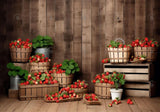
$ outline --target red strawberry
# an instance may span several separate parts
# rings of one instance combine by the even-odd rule
[[[145,41],[148,42],[148,38],[146,36]]]
[[[112,106],[111,102],[109,105],[108,103],[108,107],[112,107]]]
[[[131,101],[128,103],[132,105],[134,103]]]
[[[93,83],[96,83],[96,80],[93,80]]]

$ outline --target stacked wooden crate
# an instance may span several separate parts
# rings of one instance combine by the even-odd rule
[[[146,64],[104,64],[104,72],[109,71],[107,72],[111,72],[115,71],[120,72],[125,74],[126,83],[124,87],[125,89],[125,94],[128,96],[137,96],[144,97],[144,96],[148,97],[155,96],[156,94],[155,90],[156,86],[156,82],[152,81],[154,80],[154,69],[153,71],[154,64],[150,64],[148,63]]]

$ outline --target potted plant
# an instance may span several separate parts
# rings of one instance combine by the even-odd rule
[[[26,70],[22,70],[22,68],[18,66],[16,66],[12,63],[8,63],[7,66],[7,67],[9,70],[8,74],[10,77],[10,89],[18,90],[18,85],[21,81],[22,80],[26,79],[27,74],[28,76],[28,71]]]
[[[80,69],[77,63],[72,59],[70,60],[64,60],[62,64],[57,64],[55,63],[52,68],[53,69],[48,72],[53,74],[52,75],[59,81],[61,87],[66,87],[70,84],[72,83],[73,75],[74,73],[75,75],[75,73],[80,71]]]
[[[47,36],[39,36],[41,35],[37,36],[37,37],[33,39],[32,44],[33,42],[33,47],[35,50],[35,54],[38,53],[43,54],[47,57],[51,57],[50,56],[51,51],[50,53],[51,48],[54,44],[54,43],[51,37]]]
[[[29,39],[27,39],[24,41],[23,42],[20,38],[14,41],[11,41],[11,43],[9,45],[11,57],[11,60],[14,62],[28,62],[29,56],[31,55],[32,49],[32,44]]]
[[[144,39],[137,39],[134,41],[132,41],[131,46],[134,47],[134,53],[135,57],[141,56],[142,55],[146,57],[147,61],[152,62],[150,61],[155,61],[155,60],[157,56],[158,46],[159,46],[157,41],[153,40],[149,40],[146,36]]]
[[[110,79],[113,83],[114,81],[115,88],[113,88],[109,91],[111,91],[112,100],[116,100],[114,99],[119,98],[121,101],[121,98],[123,90],[124,89],[120,88],[119,89],[120,85],[124,85],[125,83],[125,75],[121,73],[113,72],[113,74],[111,74]]]

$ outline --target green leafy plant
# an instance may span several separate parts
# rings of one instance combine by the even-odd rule
[[[41,35],[37,36],[38,37],[34,38],[32,42],[33,46],[34,49],[39,48],[46,48],[54,45],[54,43],[51,37],[47,36],[39,36]]]
[[[114,82],[114,84],[116,88],[117,89],[118,89],[119,85],[124,85],[125,83],[125,75],[121,73],[115,72],[113,72],[113,73],[109,75],[109,79]]]
[[[77,63],[72,59],[70,60],[64,60],[61,67],[62,70],[65,70],[66,75],[73,74],[80,71],[80,69]]]
[[[14,77],[18,75],[19,76],[24,79],[27,79],[28,75],[28,71],[27,70],[23,70],[21,67],[17,66],[16,66],[12,63],[8,63],[7,66],[8,70],[9,68],[8,75],[10,76],[14,76]]]

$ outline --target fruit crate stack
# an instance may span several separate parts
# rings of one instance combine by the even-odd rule
[[[107,63],[109,64],[104,64],[104,72],[108,72],[119,71],[125,74],[125,78],[126,82],[124,89],[125,87],[125,95],[128,96],[145,97],[151,97],[156,95],[156,91],[155,93],[156,87],[156,82],[152,80],[154,80],[154,64],[150,63],[140,64],[132,63],[134,64],[128,63],[130,64],[113,64]]]

